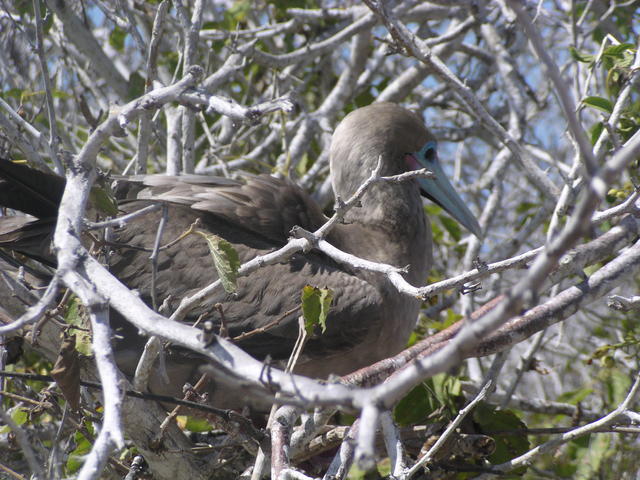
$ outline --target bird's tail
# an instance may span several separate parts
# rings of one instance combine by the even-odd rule
[[[21,164],[4,159],[0,159],[0,206],[20,211],[41,219],[56,216],[65,184],[65,179],[55,174],[42,172]]]
[[[0,217],[0,247],[7,252],[16,252],[50,266],[55,265],[55,259],[50,250],[50,242],[56,220],[59,205],[65,184],[64,178],[51,173],[45,173],[23,165],[4,159],[0,159],[0,207],[21,211],[30,216],[13,216],[7,215]],[[7,257],[5,253],[4,260],[17,262],[16,256]]]

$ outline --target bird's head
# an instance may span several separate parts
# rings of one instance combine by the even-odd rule
[[[418,115],[394,103],[382,102],[357,109],[347,115],[335,130],[332,142],[330,156],[333,188],[335,193],[345,200],[368,178],[381,159],[381,176],[397,175],[409,171],[425,168],[434,174],[433,178],[421,178],[408,182],[403,186],[386,188],[392,195],[380,193],[380,201],[393,201],[395,196],[404,203],[417,195],[417,191],[439,205],[468,230],[477,236],[481,237],[481,229],[476,219],[449,181],[438,160],[436,140]],[[381,193],[383,188],[376,188]]]

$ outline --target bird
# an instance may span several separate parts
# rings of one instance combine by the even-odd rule
[[[242,174],[236,179],[194,175],[144,175],[125,181],[117,208],[123,215],[156,203],[165,207],[135,218],[111,232],[106,257],[110,271],[151,305],[152,264],[149,259],[163,214],[166,219],[159,252],[154,292],[165,311],[172,312],[184,296],[194,293],[218,278],[207,243],[200,235],[188,235],[173,243],[197,221],[199,230],[214,234],[232,244],[242,263],[283,246],[296,225],[312,232],[328,221],[320,205],[292,180],[264,174]],[[416,322],[421,302],[398,292],[385,275],[337,262],[315,249],[293,255],[288,261],[262,267],[250,275],[238,278],[235,294],[220,290],[186,317],[185,322],[206,317],[217,332],[222,326],[229,338],[254,357],[281,365],[289,358],[298,337],[298,321],[301,292],[305,286],[328,288],[334,293],[324,331],[315,331],[308,339],[293,371],[317,378],[346,374],[402,351]],[[350,209],[325,237],[336,248],[364,259],[406,269],[402,276],[412,285],[424,284],[433,262],[431,230],[421,195],[436,203],[478,238],[482,234],[477,220],[449,182],[438,159],[436,140],[419,115],[395,103],[381,102],[353,110],[337,125],[330,145],[330,176],[335,198],[349,199],[379,165],[381,176],[393,176],[425,167],[434,174],[433,178],[414,178],[401,182],[376,182],[366,190],[357,207]],[[46,233],[51,234],[65,179],[40,172],[24,174],[26,167],[0,161],[0,204],[29,213],[33,217],[4,217],[0,223],[0,248],[15,250],[55,267],[55,258],[44,249]],[[184,383],[196,379],[203,360],[174,346],[166,351],[166,375],[153,375],[148,388],[155,393],[179,394]],[[145,338],[114,311],[110,318],[117,335],[114,344],[116,360],[123,373],[133,375]]]

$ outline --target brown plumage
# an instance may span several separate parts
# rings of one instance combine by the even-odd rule
[[[288,263],[267,266],[247,277],[240,278],[235,296],[221,290],[189,316],[190,322],[203,313],[219,327],[219,316],[211,307],[220,302],[231,338],[268,324],[288,312],[293,312],[270,330],[237,343],[255,357],[286,361],[297,338],[300,292],[305,285],[331,288],[335,294],[325,333],[311,336],[295,371],[319,377],[347,373],[398,352],[404,346],[418,314],[419,301],[399,294],[383,275],[355,270],[314,251],[296,254]],[[198,176],[167,177],[154,175],[136,179],[137,199],[120,204],[122,212],[131,212],[151,203],[163,202],[167,206],[168,220],[161,243],[167,245],[199,218],[201,230],[214,232],[234,245],[242,262],[285,245],[291,228],[297,225],[313,231],[327,221],[319,206],[293,182],[265,175],[243,175],[238,181]],[[376,183],[362,198],[362,206],[348,211],[345,224],[337,224],[326,239],[336,247],[366,259],[409,268],[405,279],[414,284],[423,284],[431,264],[431,239],[429,223],[423,212],[420,190],[430,185],[413,180],[402,183]],[[346,200],[370,174],[381,157],[383,175],[397,175],[413,168],[418,155],[435,158],[435,141],[418,116],[395,104],[379,103],[352,112],[336,127],[331,148],[331,170],[334,192]],[[158,302],[167,301],[172,311],[183,297],[198,290],[217,278],[205,240],[192,234],[159,254],[156,288]],[[151,265],[148,258],[162,213],[158,211],[135,220],[114,231],[110,256],[110,270],[149,303],[151,294]],[[174,350],[169,355],[170,385],[164,385],[160,377],[152,379],[152,390],[177,393],[185,381],[192,381],[200,362],[190,353]],[[119,366],[132,375],[142,341],[116,313],[111,316],[124,338],[116,343]],[[45,208],[22,208],[0,192],[0,201],[40,217],[39,224],[50,225],[51,207],[59,198],[60,187],[52,188]],[[14,231],[13,237],[0,235],[0,246],[21,250]],[[477,224],[467,209],[460,214],[462,223],[477,233]],[[439,202],[438,194],[426,193]]]

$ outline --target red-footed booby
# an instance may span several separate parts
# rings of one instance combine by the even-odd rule
[[[314,250],[294,255],[288,262],[267,266],[237,280],[237,293],[228,295],[222,288],[188,316],[191,322],[202,315],[220,328],[220,314],[213,306],[221,303],[224,322],[230,338],[279,322],[261,333],[236,342],[255,358],[286,362],[298,337],[299,296],[306,285],[332,289],[334,296],[324,333],[319,331],[308,339],[294,371],[316,377],[345,374],[399,352],[404,347],[417,319],[420,301],[399,293],[384,275],[341,264]],[[391,176],[425,167],[435,174],[434,178],[417,178],[402,182],[381,182],[373,184],[362,197],[360,206],[347,211],[344,223],[336,224],[325,239],[335,247],[365,259],[408,269],[404,278],[415,286],[424,283],[432,263],[431,227],[422,207],[421,193],[440,205],[471,232],[479,236],[481,227],[448,181],[438,161],[435,139],[417,114],[393,103],[379,103],[355,110],[346,116],[334,132],[330,154],[330,169],[334,194],[347,200],[381,162],[381,176]],[[197,218],[200,230],[213,233],[233,244],[242,262],[284,246],[294,225],[313,231],[327,220],[318,204],[292,181],[265,175],[246,175],[234,180],[188,175],[176,177],[153,175],[137,178],[139,192],[135,200],[122,201],[119,208],[126,214],[158,201],[166,205],[167,220],[161,243],[165,245],[185,232]],[[65,179],[38,173],[24,175],[25,167],[0,162],[0,204],[34,215],[39,220],[19,222],[20,229],[0,228],[0,247],[20,251],[53,265],[56,261],[43,248],[42,234],[52,227]],[[185,295],[191,294],[217,279],[206,241],[200,235],[190,235],[159,252],[155,289],[158,301],[174,310]],[[112,233],[108,263],[113,274],[150,304],[152,268],[149,258],[163,213],[159,210],[134,219]],[[172,347],[167,354],[168,384],[160,374],[151,378],[150,389],[158,393],[180,394],[183,383],[195,381],[202,358]],[[119,366],[132,376],[144,341],[117,312],[112,312],[112,322],[120,338],[114,343]]]

